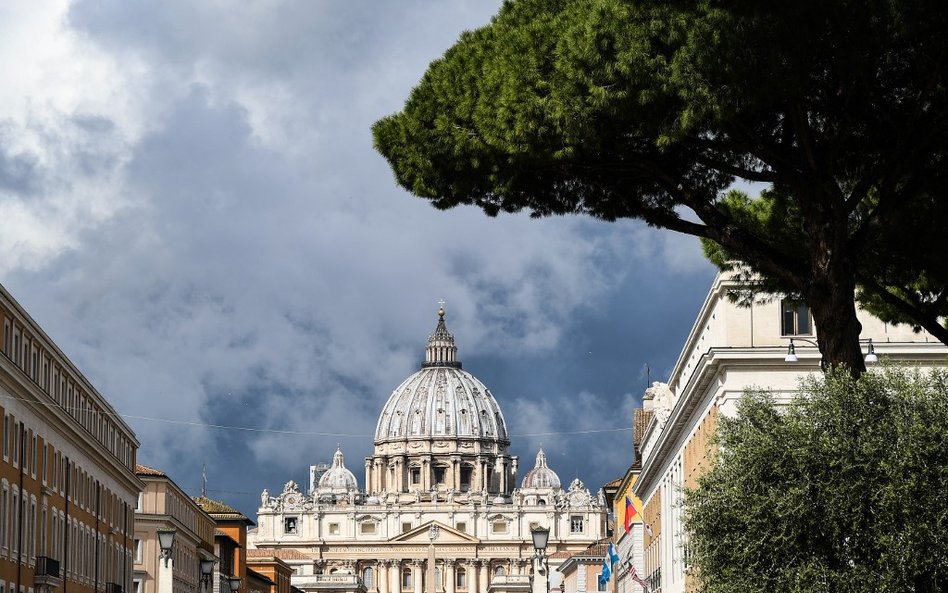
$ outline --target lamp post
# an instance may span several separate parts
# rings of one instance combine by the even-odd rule
[[[206,559],[201,559],[200,564],[201,581],[204,591],[206,592],[213,573],[215,562],[214,560]]]
[[[231,593],[236,593],[240,590],[242,581],[240,577],[236,576],[231,576],[228,580],[229,588]]]
[[[548,561],[545,552],[548,542],[550,529],[541,527],[534,527],[531,532],[535,554],[533,560],[533,570],[531,578],[531,593],[547,593],[549,589]]]
[[[163,527],[157,529],[157,534],[160,551],[160,559],[164,561],[159,563],[158,574],[158,593],[173,593],[173,573],[174,569],[173,552],[173,548],[176,532],[175,527]]]

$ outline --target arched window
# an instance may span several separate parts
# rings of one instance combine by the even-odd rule
[[[505,568],[501,565],[497,565],[494,569],[494,575],[497,576],[502,576],[506,574]]]
[[[402,583],[402,589],[412,589],[412,569],[407,567],[402,569],[401,577]]]
[[[363,584],[366,589],[372,589],[374,586],[374,569],[371,567],[367,567],[363,570],[362,577]]]
[[[463,568],[458,568],[455,575],[456,585],[456,589],[467,589],[466,574],[466,570]]]

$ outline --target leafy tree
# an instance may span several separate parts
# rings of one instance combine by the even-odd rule
[[[890,320],[914,323],[948,343],[948,332],[938,318],[948,313],[948,273],[939,239],[948,217],[944,196],[948,172],[948,104],[946,86],[948,12],[940,1],[842,0],[763,2],[756,0],[508,0],[487,27],[464,33],[442,58],[433,62],[401,112],[377,121],[373,129],[376,146],[392,166],[398,183],[442,209],[472,203],[490,215],[527,210],[534,216],[583,214],[606,220],[637,217],[650,225],[702,237],[717,264],[740,259],[771,288],[804,299],[820,330],[818,341],[826,363],[846,363],[856,375],[864,370],[854,300],[857,285],[863,299]],[[767,190],[754,201],[726,191],[737,180],[766,184]]]
[[[717,452],[711,467],[685,495],[685,526],[690,538],[690,558],[703,593],[795,591],[873,593],[939,591],[948,589],[948,460],[948,374],[942,370],[928,374],[888,368],[853,379],[849,373],[833,371],[805,383],[798,397],[785,410],[776,410],[770,394],[750,392],[741,403],[736,418],[721,418],[714,440]]]

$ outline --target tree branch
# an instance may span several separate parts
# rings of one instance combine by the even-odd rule
[[[900,312],[907,316],[941,342],[948,344],[948,328],[941,324],[937,315],[930,314],[922,308],[920,303],[908,301],[904,298],[892,293],[888,288],[881,285],[873,279],[858,275],[858,283],[866,290],[877,296]]]

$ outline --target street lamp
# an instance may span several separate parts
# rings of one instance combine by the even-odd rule
[[[538,557],[545,557],[545,550],[547,546],[550,529],[537,526],[531,529],[531,534],[535,551]]]
[[[160,558],[164,560],[165,567],[168,567],[168,562],[172,556],[172,552],[176,531],[174,527],[168,528],[158,528],[157,533],[160,550]]]
[[[531,578],[531,585],[532,593],[547,593],[549,586],[549,582],[547,560],[545,552],[548,542],[550,529],[537,526],[531,529],[531,533],[535,554],[533,562],[534,569],[534,573]]]
[[[229,588],[232,593],[236,593],[240,590],[241,586],[241,578],[237,576],[232,576],[228,578],[229,584]]]
[[[214,568],[215,560],[202,559],[200,562],[201,582],[205,591],[207,590]]]

